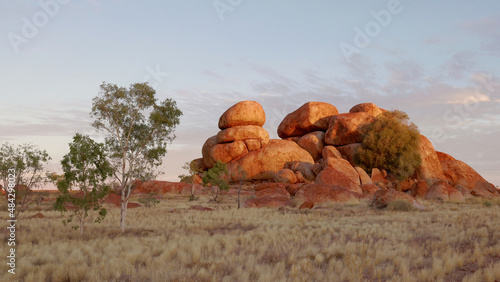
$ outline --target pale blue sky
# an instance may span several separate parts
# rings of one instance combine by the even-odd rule
[[[124,86],[146,79],[154,86],[160,98],[173,97],[184,114],[176,133],[177,137],[165,159],[163,179],[176,180],[184,162],[201,156],[201,147],[205,140],[216,133],[218,118],[228,107],[241,100],[256,100],[263,105],[267,115],[266,128],[273,138],[277,138],[276,128],[285,115],[308,101],[328,101],[344,113],[357,103],[374,102],[383,108],[404,110],[438,149],[466,162],[496,185],[500,185],[500,150],[497,144],[500,139],[500,2],[496,1],[297,1],[232,0],[208,1],[76,1],[60,0],[24,1],[0,1],[0,92],[3,98],[0,104],[0,142],[8,141],[14,143],[31,142],[47,149],[53,159],[50,169],[56,169],[75,132],[94,134],[89,115],[91,99],[97,95],[100,83],[104,81]],[[370,41],[366,46],[356,46],[357,27]],[[357,48],[359,52],[346,57],[340,47],[347,44]],[[373,13],[391,16],[377,24]],[[217,12],[214,3],[231,10]],[[390,6],[400,12],[391,14]]]

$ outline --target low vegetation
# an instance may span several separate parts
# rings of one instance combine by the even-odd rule
[[[392,174],[402,181],[413,175],[415,171],[421,164],[421,158],[418,151],[420,139],[420,134],[416,125],[410,122],[407,114],[401,111],[394,110],[385,112],[377,117],[374,122],[363,127],[364,134],[361,146],[357,151],[355,155],[355,160],[357,164],[370,173],[373,168],[384,169]]]
[[[7,272],[8,265],[0,263],[0,281],[124,281],[393,281],[500,281],[500,201],[491,199],[486,206],[483,200],[472,199],[462,204],[425,202],[426,211],[406,210],[398,206],[391,210],[371,209],[366,201],[356,205],[324,204],[318,209],[304,211],[294,208],[280,209],[236,209],[236,196],[221,194],[217,203],[207,195],[200,195],[198,203],[216,210],[212,211],[191,210],[188,195],[165,195],[154,210],[143,207],[129,210],[129,227],[122,233],[119,228],[120,209],[108,206],[108,219],[97,225],[89,225],[85,234],[63,227],[60,212],[49,211],[54,199],[33,207],[43,211],[45,218],[27,219],[37,211],[29,210],[23,214],[17,230],[17,266],[15,278]],[[6,254],[7,228],[0,228],[0,237],[4,243],[0,245],[0,253]],[[6,209],[6,201],[2,198],[0,208]]]

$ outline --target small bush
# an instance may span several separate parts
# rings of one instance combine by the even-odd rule
[[[143,204],[146,208],[150,208],[156,206],[160,201],[156,198],[156,194],[154,193],[151,193],[138,199],[139,203]]]
[[[388,210],[397,211],[411,211],[415,210],[415,209],[411,203],[405,200],[404,200],[398,199],[400,200],[396,200],[389,203],[387,207]]]
[[[413,175],[415,171],[421,164],[421,158],[419,151],[420,134],[417,126],[410,122],[407,113],[397,111],[386,112],[376,117],[374,122],[363,127],[363,139],[360,147],[355,154],[355,162],[361,167],[370,173],[373,168],[385,169],[387,171],[392,173],[398,180],[402,181]]]
[[[492,202],[486,200],[486,201],[483,202],[483,205],[486,207],[491,207],[493,205]]]

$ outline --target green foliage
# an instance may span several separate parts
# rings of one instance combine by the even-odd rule
[[[400,180],[404,180],[413,175],[415,171],[421,164],[421,158],[418,150],[420,139],[420,134],[417,126],[410,122],[406,112],[396,111],[385,112],[377,117],[373,123],[367,125],[362,129],[364,134],[361,146],[357,151],[355,155],[355,162],[366,171],[370,172],[372,168],[384,169],[393,174]]]
[[[157,199],[156,195],[157,197],[156,193],[151,193],[139,198],[139,203],[143,204],[146,208],[149,208],[154,207],[161,202]]]
[[[194,175],[200,172],[202,172],[195,168],[193,163],[191,162],[185,162],[182,168],[187,171],[187,174],[182,174],[178,176],[180,180],[180,182],[188,183],[192,183]]]
[[[19,145],[16,147],[5,141],[0,148],[0,177],[2,178],[4,185],[3,184],[4,190],[7,186],[7,178],[9,173],[9,169],[15,169],[16,180],[16,184],[22,185],[33,189],[45,184],[46,180],[45,174],[43,170],[43,165],[51,159],[46,150],[40,150],[37,146],[30,144]]]
[[[80,233],[83,233],[84,223],[85,219],[89,216],[89,211],[98,211],[95,222],[100,222],[105,218],[107,211],[101,205],[100,200],[109,194],[109,186],[105,185],[105,180],[112,175],[112,171],[111,166],[106,157],[104,144],[96,142],[89,137],[77,133],[73,138],[73,142],[69,144],[70,149],[69,153],[65,155],[61,161],[64,174],[60,176],[52,173],[51,178],[56,185],[60,193],[53,208],[62,214],[69,211],[69,216],[63,220],[63,225],[72,222],[74,217],[78,218],[79,222],[72,226],[75,229],[80,228]],[[78,187],[80,193],[75,193],[71,191],[73,187]]]
[[[227,165],[221,161],[217,161],[212,168],[207,171],[202,179],[203,184],[205,187],[210,184],[214,188],[212,189],[213,197],[214,201],[216,201],[220,189],[221,190],[225,191],[229,190],[228,175],[228,170]]]
[[[93,99],[91,115],[94,119],[93,126],[98,130],[105,133],[106,147],[113,170],[113,175],[121,185],[122,203],[120,222],[121,231],[125,230],[126,203],[134,186],[132,185],[135,180],[147,180],[155,178],[160,172],[155,169],[162,164],[162,160],[166,153],[167,144],[172,142],[175,138],[174,129],[179,124],[182,113],[176,106],[176,102],[171,99],[160,101],[155,98],[156,91],[146,83],[136,83],[127,88],[108,83],[101,83],[99,95]]]
[[[7,193],[9,175],[15,174],[15,192],[16,202],[15,217],[17,218],[19,213],[27,209],[32,193],[31,189],[43,186],[47,181],[43,166],[51,159],[46,150],[40,150],[37,146],[30,144],[19,145],[15,148],[11,143],[5,142],[0,146],[0,176],[3,181],[3,188]]]

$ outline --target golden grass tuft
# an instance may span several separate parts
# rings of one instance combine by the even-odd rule
[[[119,232],[119,209],[113,207],[102,224],[88,224],[83,236],[76,231],[62,225],[60,214],[43,206],[45,219],[27,219],[37,211],[27,211],[18,222],[17,237],[17,275],[7,273],[8,265],[0,263],[0,281],[333,281],[500,281],[500,205],[493,199],[490,206],[483,205],[484,200],[469,200],[462,204],[425,202],[426,210],[421,212],[405,212],[407,207],[399,203],[390,210],[373,210],[363,201],[356,205],[324,204],[315,209],[304,212],[295,208],[277,209],[236,209],[235,197],[223,196],[219,203],[210,202],[208,197],[201,196],[197,203],[215,209],[211,212],[188,210],[191,203],[187,197],[167,197],[157,207],[132,209],[128,210],[128,225],[126,233]],[[0,253],[6,254],[7,229],[0,230]]]

